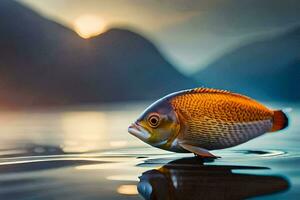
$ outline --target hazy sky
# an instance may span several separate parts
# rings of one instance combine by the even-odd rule
[[[108,27],[127,26],[142,33],[156,43],[173,64],[177,66],[183,71],[189,73],[205,66],[210,61],[230,48],[237,46],[246,41],[255,39],[257,37],[273,34],[294,26],[300,25],[300,0],[191,0],[19,0],[35,9],[43,15],[67,26],[73,27],[76,20],[79,17],[86,14],[101,18]]]

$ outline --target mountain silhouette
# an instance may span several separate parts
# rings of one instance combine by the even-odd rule
[[[207,86],[231,90],[249,95],[256,98],[267,100],[300,101],[299,85],[300,79],[300,27],[296,27],[271,38],[258,41],[242,46],[224,55],[195,74],[195,78],[203,83]]]
[[[189,87],[193,87],[195,83],[190,79],[180,73],[164,58],[156,47],[145,38],[138,34],[128,30],[114,28],[96,37],[88,39],[82,39],[73,31],[57,23],[43,17],[26,7],[14,1],[8,0],[2,0],[0,6],[0,106],[9,106],[13,107],[26,106],[69,105],[136,100],[146,100],[155,99],[170,92]]]

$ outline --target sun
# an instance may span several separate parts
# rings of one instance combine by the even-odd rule
[[[82,15],[80,16],[74,20],[73,26],[78,35],[85,39],[98,35],[103,32],[105,31],[105,27],[106,27],[105,23],[103,19],[97,16],[93,15]]]

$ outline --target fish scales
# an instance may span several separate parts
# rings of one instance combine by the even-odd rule
[[[187,92],[186,94],[180,94],[172,98],[171,102],[175,109],[185,113],[188,118],[186,122],[188,125],[187,131],[181,137],[184,139],[208,149],[215,149],[229,147],[241,142],[247,141],[255,137],[268,131],[272,128],[272,112],[260,104],[248,98],[241,95],[232,94],[228,92],[212,92],[209,90],[200,90]]]

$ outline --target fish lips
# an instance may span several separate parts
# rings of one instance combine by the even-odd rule
[[[146,129],[136,123],[132,123],[128,128],[128,132],[133,135],[142,140],[146,140],[150,138],[151,135],[149,133]]]

